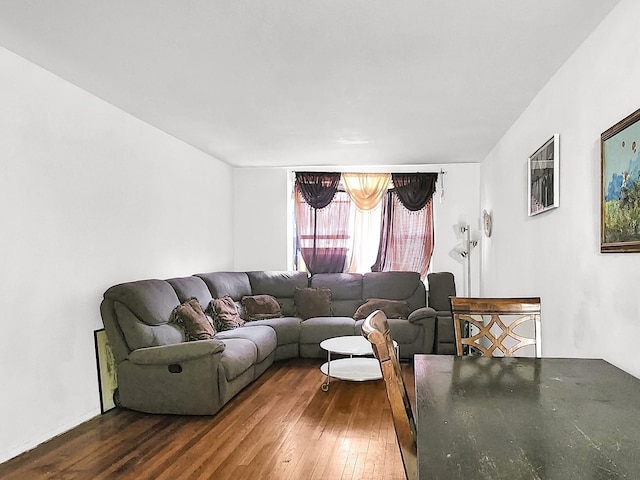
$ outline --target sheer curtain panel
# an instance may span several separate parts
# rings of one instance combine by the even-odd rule
[[[351,254],[351,261],[348,268],[349,272],[364,273],[370,271],[370,267],[376,260],[379,244],[381,221],[381,202],[390,187],[391,173],[342,173],[343,184],[355,207],[352,212],[353,218],[353,248]]]
[[[351,250],[351,237],[349,233],[349,226],[351,202],[346,192],[337,192],[337,188],[340,178],[340,174],[296,173],[295,206],[297,250],[310,273],[332,273],[343,272],[350,261],[349,254]],[[321,208],[312,206],[310,202],[316,205],[325,205]]]
[[[382,271],[405,270],[419,272],[422,277],[426,276],[432,255],[434,242],[433,226],[432,199],[437,179],[437,174],[423,173],[412,174],[391,174],[395,189],[388,193],[383,204],[382,219],[379,250],[376,262],[372,267],[372,271]]]

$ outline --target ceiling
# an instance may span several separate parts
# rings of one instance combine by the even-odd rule
[[[619,0],[88,0],[0,0],[0,45],[144,121],[233,166],[390,165],[481,162],[544,85]]]

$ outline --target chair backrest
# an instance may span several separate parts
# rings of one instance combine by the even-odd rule
[[[394,425],[407,479],[412,480],[417,480],[417,466],[416,433],[415,422],[393,342],[390,332],[386,316],[381,310],[376,310],[367,317],[362,326],[362,334],[371,342],[374,355],[379,361],[393,418]]]
[[[464,354],[465,346],[483,355],[494,356],[501,353],[505,356],[514,356],[515,351],[532,344],[535,348],[535,357],[541,357],[540,327],[540,318],[541,306],[539,297],[529,298],[475,298],[451,297],[451,302],[456,340],[456,352],[459,357]],[[519,334],[514,330],[529,321],[533,328],[533,336],[524,336],[521,326]],[[484,320],[490,316],[489,322]]]

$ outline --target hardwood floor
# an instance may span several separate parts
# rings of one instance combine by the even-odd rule
[[[404,473],[391,416],[382,381],[357,383],[332,380],[330,391],[324,394],[320,389],[323,376],[319,370],[320,361],[295,359],[276,363],[255,382],[244,390],[213,417],[193,417],[144,414],[117,408],[0,465],[0,478],[7,480],[42,479],[199,479],[234,480],[252,479],[402,480]],[[413,394],[413,367],[403,363],[403,372],[409,393]]]

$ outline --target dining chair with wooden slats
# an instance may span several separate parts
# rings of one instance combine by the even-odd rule
[[[527,298],[480,298],[450,297],[456,340],[456,354],[461,357],[467,349],[472,353],[479,353],[486,356],[516,356],[517,351],[528,346],[533,346],[535,351],[535,357],[541,357],[540,325],[541,303],[539,297]],[[527,325],[531,325],[526,334],[522,331]],[[519,328],[519,332],[514,331]]]
[[[382,310],[376,310],[366,318],[362,326],[362,333],[372,345],[373,352],[379,362],[385,384],[386,391],[392,414],[394,425],[407,480],[417,480],[417,461],[416,430],[414,418],[396,352],[390,332],[386,316]]]

